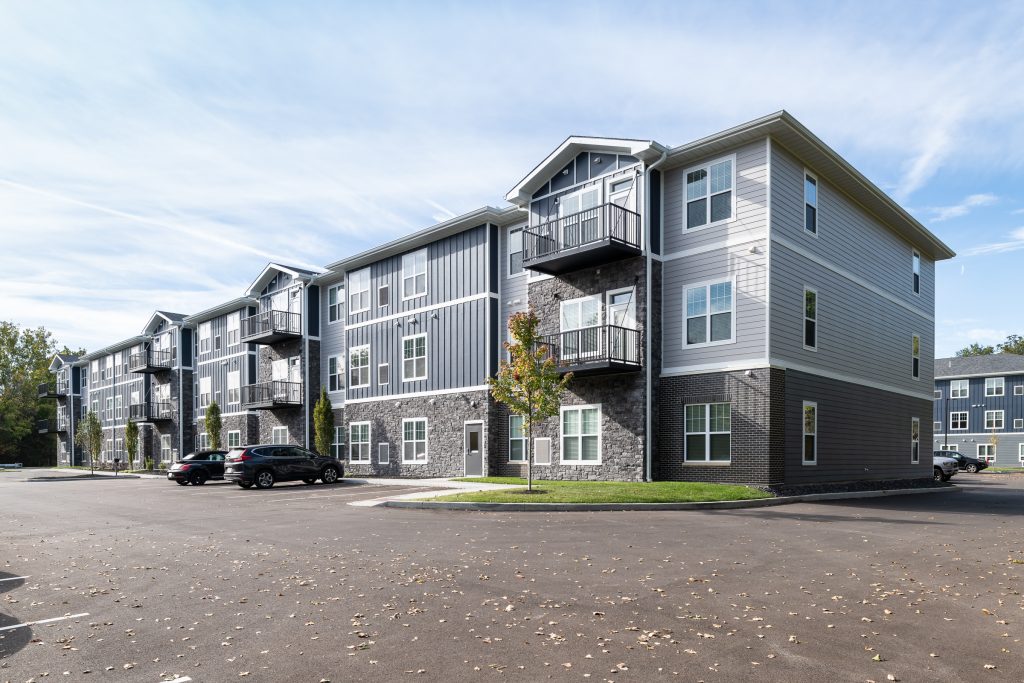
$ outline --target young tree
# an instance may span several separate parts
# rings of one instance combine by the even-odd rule
[[[329,455],[333,440],[335,424],[332,405],[325,388],[321,386],[321,394],[314,407],[314,434],[315,448],[320,455]]]
[[[219,406],[214,399],[207,407],[204,420],[205,428],[208,435],[209,443],[209,447],[214,450],[220,449],[221,441],[222,418]]]
[[[136,460],[139,444],[139,429],[138,425],[134,420],[130,420],[125,427],[125,446],[128,456],[128,469],[131,469]]]
[[[89,457],[90,469],[93,470],[95,466],[95,458],[100,452],[102,448],[103,438],[102,426],[95,412],[89,411],[78,425],[78,430],[75,436],[75,443],[86,451]]]
[[[987,355],[992,355],[995,351],[992,346],[983,346],[975,342],[969,346],[957,351],[955,355],[958,357],[967,357]]]
[[[511,360],[501,360],[497,375],[488,379],[491,394],[495,400],[506,405],[512,414],[522,417],[527,437],[526,453],[528,481],[528,491],[532,492],[533,439],[532,430],[535,424],[558,414],[560,403],[560,395],[572,378],[572,373],[561,374],[547,346],[541,343],[538,331],[539,321],[532,308],[527,312],[515,313],[509,320],[508,327],[512,341],[504,344]]]

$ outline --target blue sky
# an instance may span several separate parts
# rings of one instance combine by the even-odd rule
[[[789,110],[954,248],[960,256],[938,266],[937,353],[945,356],[972,341],[991,343],[1024,329],[1024,111],[1024,5],[1017,3],[585,3],[45,2],[0,3],[0,318],[51,328],[61,342],[94,348],[137,333],[155,308],[191,313],[240,295],[269,259],[315,267],[485,204],[500,206],[506,191],[569,134],[650,138],[673,146],[783,108]]]

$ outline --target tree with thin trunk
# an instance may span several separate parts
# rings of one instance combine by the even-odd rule
[[[103,433],[100,421],[95,412],[89,411],[82,420],[75,435],[75,443],[86,451],[89,457],[90,467],[91,471],[94,471],[95,463],[95,457],[101,452],[103,441]]]
[[[533,441],[532,437],[534,425],[558,414],[560,405],[560,396],[572,378],[572,373],[561,374],[553,357],[549,346],[543,343],[538,332],[539,321],[532,307],[529,311],[517,313],[510,317],[508,324],[511,341],[503,344],[511,360],[501,360],[497,375],[488,379],[491,394],[495,400],[506,405],[511,413],[523,419],[523,427],[527,435],[526,451],[528,491],[532,492]]]
[[[205,428],[208,436],[209,447],[213,450],[220,450],[221,438],[222,421],[220,408],[217,402],[214,400],[207,406],[204,421]]]
[[[320,396],[314,407],[314,445],[317,452],[321,455],[325,456],[329,455],[333,441],[335,424],[334,422],[333,407],[325,388],[321,387]]]
[[[130,420],[125,427],[125,446],[128,456],[128,469],[132,469],[137,458],[139,443],[139,429],[138,425],[134,420]]]

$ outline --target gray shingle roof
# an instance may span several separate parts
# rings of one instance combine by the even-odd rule
[[[1019,355],[1007,353],[999,353],[990,355],[966,357],[939,358],[935,360],[935,378],[961,377],[971,375],[991,375],[1024,374],[1024,355]]]

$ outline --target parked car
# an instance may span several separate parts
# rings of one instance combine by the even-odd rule
[[[954,451],[935,451],[933,455],[951,458],[957,461],[959,470],[974,473],[981,471],[989,467],[989,463],[983,460]]]
[[[188,454],[178,461],[172,464],[167,473],[167,478],[174,481],[183,486],[189,484],[198,486],[204,484],[211,479],[223,479],[225,459],[228,452],[223,450],[204,450]]]
[[[254,485],[258,488],[269,488],[279,481],[301,480],[308,484],[314,484],[318,479],[328,484],[335,482],[344,475],[343,464],[335,457],[322,456],[299,446],[268,444],[234,449],[227,454],[224,474],[224,478],[237,484],[243,488],[249,488]]]
[[[933,454],[933,461],[934,481],[948,482],[958,471],[958,464],[955,459],[935,454]]]

